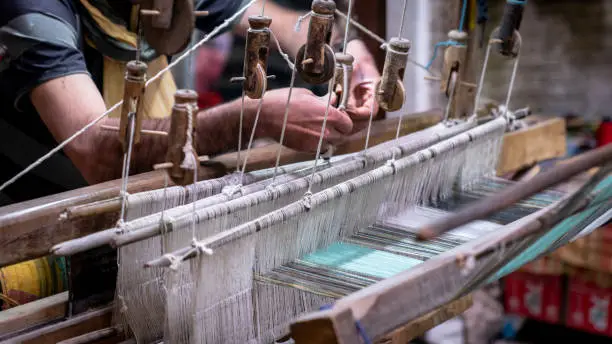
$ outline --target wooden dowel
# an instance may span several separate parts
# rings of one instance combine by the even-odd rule
[[[542,173],[527,181],[518,183],[490,197],[485,198],[465,207],[457,212],[433,223],[419,230],[417,236],[421,240],[430,240],[448,231],[478,219],[482,219],[515,203],[562,182],[578,174],[605,163],[612,160],[612,145],[607,145],[586,153],[579,157],[571,164],[558,165],[550,170]]]
[[[141,9],[140,12],[141,15],[146,16],[157,16],[161,14],[161,12],[157,10],[147,9]]]
[[[209,15],[209,11],[194,11],[195,18],[196,17],[202,17],[207,16]]]
[[[87,344],[95,342],[99,340],[115,336],[120,332],[114,327],[109,327],[111,328],[106,328],[92,332],[88,333],[72,338],[58,342],[57,344]]]
[[[118,197],[109,199],[95,202],[71,207],[67,208],[65,212],[60,217],[66,220],[86,217],[108,213],[120,210],[121,204],[121,199]]]
[[[168,133],[163,131],[149,130],[143,129],[142,131],[141,129],[141,134],[159,136],[167,137]],[[119,131],[119,128],[117,127],[106,125],[102,125],[101,128],[105,130],[114,131]]]

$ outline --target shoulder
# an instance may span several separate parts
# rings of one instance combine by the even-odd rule
[[[15,18],[32,13],[38,13],[50,15],[59,18],[76,28],[77,22],[77,12],[71,0],[2,0],[0,3],[0,27],[5,25]]]

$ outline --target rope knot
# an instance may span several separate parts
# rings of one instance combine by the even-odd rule
[[[201,242],[197,241],[194,237],[191,244],[194,249],[196,249],[198,254],[203,253],[210,256],[211,255],[213,254],[213,250],[207,247]]]
[[[302,22],[313,14],[312,10],[304,15],[298,17],[297,21],[294,27],[294,31],[297,32],[298,32],[301,30],[301,26]]]
[[[306,209],[310,210],[312,207],[312,192],[309,191],[304,194],[303,199],[302,201]]]
[[[194,105],[190,104],[187,107],[187,124],[185,145],[183,147],[184,158],[181,164],[181,168],[185,169],[192,170],[196,169],[198,164],[196,156],[197,156],[193,146],[193,119]]]
[[[230,197],[241,191],[242,187],[242,184],[238,184],[234,185],[230,185],[226,186],[222,189],[222,192],[225,196]]]
[[[179,257],[173,254],[165,254],[164,256],[170,263],[169,268],[174,271],[177,271],[182,262],[182,259]]]

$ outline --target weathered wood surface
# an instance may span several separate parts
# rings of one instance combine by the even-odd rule
[[[65,292],[22,305],[0,312],[0,340],[4,335],[22,330],[63,318],[66,313],[68,297],[68,292]]]
[[[526,118],[527,122],[533,124],[529,128],[516,131],[505,135],[497,171],[499,175],[516,171],[529,166],[537,162],[558,157],[563,157],[566,153],[566,135],[565,120],[561,118],[553,118],[546,120],[535,118]],[[533,123],[538,120],[542,122]]]
[[[380,344],[407,344],[414,339],[420,336],[432,328],[463,313],[472,306],[472,295],[467,295],[437,309],[414,320],[394,331],[383,339],[378,342]]]
[[[113,226],[118,217],[118,203],[116,198],[120,189],[120,181],[116,180],[0,208],[0,267],[46,255],[53,245],[64,241],[80,237]],[[133,193],[164,187],[164,171],[154,171],[129,177],[128,192]],[[437,110],[423,113],[409,115],[403,121],[401,133],[403,135],[431,126],[441,120],[441,114]],[[273,167],[276,157],[277,145],[271,145],[252,150],[249,160],[249,170]],[[236,165],[236,153],[230,153],[211,159],[217,166],[211,168],[201,167],[200,179],[208,179],[221,176],[225,171],[217,167],[222,166],[228,171],[234,170]],[[372,145],[393,139],[398,119],[389,119],[376,122],[372,129],[370,144]],[[354,134],[344,145],[338,147],[336,154],[343,154],[362,150],[365,140],[365,131]],[[286,148],[282,152],[281,162],[292,163],[312,159],[314,154],[299,152]],[[78,212],[85,216],[76,216],[68,220],[60,221],[60,215],[68,208],[74,209],[80,205]],[[87,209],[86,205],[93,202],[104,202],[106,206]]]
[[[58,342],[110,327],[112,315],[112,306],[88,312],[78,316],[56,323],[45,326],[15,337],[8,339],[3,343],[38,344],[55,344]],[[119,342],[121,338],[115,337],[91,343],[92,344],[109,344]]]

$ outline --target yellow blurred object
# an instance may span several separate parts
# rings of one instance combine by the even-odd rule
[[[45,257],[5,267],[0,270],[0,301],[2,305],[2,309],[6,309],[65,291],[67,286],[67,280],[65,258],[49,257]]]

